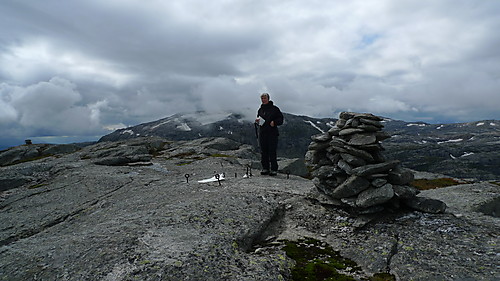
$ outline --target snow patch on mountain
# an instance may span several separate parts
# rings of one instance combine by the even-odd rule
[[[226,119],[232,115],[232,113],[224,112],[214,113],[202,112],[199,112],[195,113],[187,114],[183,115],[184,118],[194,120],[198,122],[202,125],[206,125],[221,121]]]
[[[438,144],[449,143],[456,142],[460,142],[464,140],[462,139],[452,139],[454,140],[449,140],[438,142],[436,143]]]
[[[304,122],[309,124],[313,127],[318,130],[322,133],[326,133],[324,131],[311,121],[309,120],[304,120]]]
[[[134,131],[130,130],[125,130],[120,133],[122,134],[127,134],[134,135]]]
[[[182,131],[190,131],[192,130],[188,125],[187,123],[183,123],[175,127],[178,129]]]
[[[423,124],[409,123],[411,124],[407,124],[406,126],[411,127],[412,126],[425,127],[426,125],[427,124]]]
[[[151,127],[151,129],[155,129],[166,124],[170,123],[171,121],[172,120],[168,120],[163,122],[162,122]]]
[[[464,152],[462,155],[457,157],[451,154],[451,153],[449,154],[450,158],[455,159],[459,158],[464,157],[470,156],[474,154],[473,152]]]

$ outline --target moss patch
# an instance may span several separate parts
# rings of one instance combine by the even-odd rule
[[[211,154],[210,157],[232,157],[234,156],[224,154],[214,153],[216,154]]]
[[[411,182],[410,185],[420,190],[426,190],[440,188],[462,184],[464,183],[455,180],[451,178],[440,178],[438,179],[418,179]]]
[[[48,185],[44,183],[41,184],[38,184],[28,187],[28,189],[34,189]]]
[[[339,251],[335,251],[332,247],[325,243],[312,238],[307,238],[296,241],[281,240],[284,245],[283,249],[288,257],[294,260],[296,264],[291,270],[292,278],[293,281],[333,281],[340,280],[344,281],[357,280],[384,281],[395,281],[396,279],[394,275],[387,273],[377,273],[370,277],[363,277],[362,269],[352,260],[342,257]]]
[[[296,261],[296,265],[292,269],[292,280],[355,280],[353,277],[343,273],[352,273],[362,270],[354,261],[342,257],[339,252],[334,250],[328,245],[326,245],[320,241],[309,238],[296,241],[285,241],[285,245],[283,249],[289,257]]]
[[[387,273],[377,273],[372,277],[368,279],[371,281],[396,281],[396,279],[394,275]]]
[[[189,159],[193,159],[191,158],[195,157],[196,153],[194,151],[190,151],[188,152],[184,152],[176,154],[171,156],[170,158],[174,158]]]

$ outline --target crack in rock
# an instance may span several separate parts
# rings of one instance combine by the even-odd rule
[[[0,210],[7,208],[8,206],[20,201],[42,194],[60,190],[68,187],[70,185],[66,185],[61,187],[50,189],[45,190],[31,193],[18,198],[10,202],[5,203],[5,205],[1,205],[0,208]]]
[[[253,247],[261,242],[266,241],[273,237],[277,237],[281,233],[282,229],[282,224],[285,214],[285,207],[282,203],[276,209],[275,207],[274,212],[271,217],[267,220],[263,221],[259,228],[249,232],[239,239],[238,244],[243,250],[247,252],[251,250]]]
[[[82,208],[75,211],[71,213],[57,218],[44,224],[37,228],[31,229],[15,235],[9,237],[1,241],[0,242],[0,246],[4,246],[23,239],[28,238],[37,234],[45,230],[55,226],[65,221],[69,218],[79,214],[88,208],[87,206],[86,208]],[[89,205],[89,207],[96,204],[99,201],[94,201],[93,203]]]
[[[0,241],[0,247],[10,244],[23,239],[31,237],[48,229],[64,222],[70,218],[78,215],[84,211],[96,205],[103,199],[108,198],[112,194],[116,192],[132,182],[134,181],[132,180],[104,194],[96,199],[89,201],[83,202],[82,207],[70,213],[56,218],[43,224],[38,227],[34,228],[18,233]],[[35,194],[40,194],[44,192],[40,192]],[[32,194],[26,197],[34,196]]]
[[[398,234],[395,234],[394,237],[394,241],[393,243],[387,259],[386,270],[387,274],[391,272],[391,262],[393,257],[397,254],[398,254],[398,245],[400,240]]]

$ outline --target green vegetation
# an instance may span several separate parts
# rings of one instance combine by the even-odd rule
[[[175,155],[173,155],[169,158],[182,158],[180,159],[192,158],[195,153],[194,151],[188,151],[190,152],[185,152],[179,153]]]
[[[418,179],[411,182],[410,185],[420,190],[426,190],[439,188],[451,186],[455,185],[464,184],[451,178],[440,178],[438,179]]]
[[[340,280],[344,281],[351,280],[357,280],[352,276],[355,273],[361,273],[361,268],[352,260],[342,257],[339,252],[332,249],[332,247],[321,241],[311,238],[307,238],[296,241],[282,241],[285,245],[283,249],[288,257],[295,260],[296,264],[292,269],[292,280],[297,281],[333,281]],[[396,281],[395,276],[388,273],[376,273],[373,276],[362,280],[379,281]]]
[[[210,157],[232,157],[234,156],[224,154],[214,153],[216,154],[211,154]]]
[[[44,186],[48,185],[44,183],[41,184],[38,184],[28,187],[28,189],[34,189]]]
[[[373,281],[396,281],[396,279],[394,275],[387,273],[376,273],[377,274],[373,274],[375,275],[368,280]]]
[[[322,245],[322,242],[314,239],[309,238],[295,242],[296,241],[286,241],[285,246],[283,249],[289,257],[296,261],[296,265],[292,269],[292,280],[356,280],[352,277],[338,272],[340,270],[347,272],[355,272],[360,270],[356,263],[348,259],[341,257],[338,251],[334,251],[329,245]]]

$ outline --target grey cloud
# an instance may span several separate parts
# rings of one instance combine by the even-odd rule
[[[466,1],[446,0],[428,4],[417,1],[269,1],[207,2],[195,0],[154,2],[129,0],[117,1],[19,1],[5,0],[0,5],[0,131],[13,136],[40,134],[76,134],[95,135],[107,133],[106,129],[155,120],[175,113],[201,110],[218,111],[237,110],[252,118],[259,104],[258,93],[267,90],[282,111],[321,117],[334,117],[341,110],[355,110],[413,121],[422,118],[431,122],[443,120],[466,121],[482,119],[499,119],[500,100],[498,96],[500,52],[496,46],[500,40],[498,33],[500,5],[497,1]],[[38,106],[32,100],[40,100]]]
[[[22,128],[21,132],[25,134],[46,134],[50,135],[67,134],[76,134],[96,132],[102,132],[98,126],[99,122],[98,118],[97,107],[93,108],[77,105],[81,98],[80,94],[75,89],[75,85],[64,79],[56,77],[47,82],[43,82],[25,87],[17,87],[9,89],[10,94],[3,94],[3,98],[10,100],[8,107],[10,114],[7,119],[2,116],[2,121],[11,124],[17,124]],[[5,83],[2,88],[2,93],[5,93]]]

